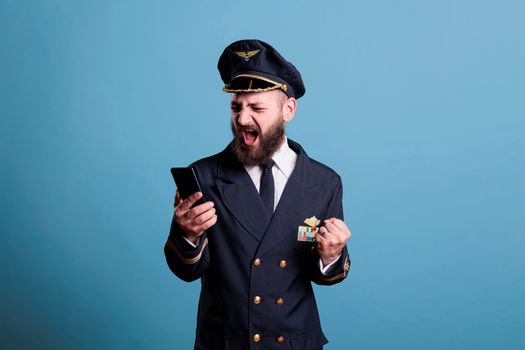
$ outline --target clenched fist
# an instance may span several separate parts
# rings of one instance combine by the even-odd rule
[[[342,220],[335,218],[324,220],[324,226],[321,226],[316,236],[317,250],[322,260],[323,265],[326,266],[338,257],[351,235],[351,233],[347,226]]]

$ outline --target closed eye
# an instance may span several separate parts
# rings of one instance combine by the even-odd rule
[[[235,103],[231,103],[231,111],[234,112],[239,112],[241,108],[241,106],[239,104]]]

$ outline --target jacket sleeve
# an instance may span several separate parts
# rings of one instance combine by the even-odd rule
[[[201,277],[204,273],[209,265],[208,240],[206,236],[206,232],[201,235],[197,246],[193,247],[184,239],[182,230],[173,216],[169,236],[164,247],[164,252],[167,263],[172,272],[181,279],[187,282],[193,281]]]
[[[312,280],[314,283],[322,285],[332,285],[340,282],[346,278],[349,272],[351,263],[346,245],[345,245],[338,260],[323,274],[321,271],[319,262],[320,256],[315,248],[312,252],[311,272],[313,270]],[[341,179],[338,175],[333,194],[328,204],[325,218],[335,217],[344,220],[344,216],[342,202],[342,198],[343,192]]]

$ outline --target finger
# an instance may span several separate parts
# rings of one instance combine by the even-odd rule
[[[326,229],[325,232],[321,232],[321,228],[318,233],[316,235],[316,241],[322,245],[326,240],[325,236],[323,235],[326,233]],[[324,228],[323,226],[322,228]]]
[[[330,221],[326,220],[325,222],[325,226],[328,233],[331,234],[336,234],[336,235],[341,231]]]
[[[202,194],[201,192],[197,192],[184,199],[183,202],[179,205],[180,209],[184,212],[188,211],[195,202],[201,198],[202,198]]]
[[[351,232],[350,230],[344,221],[340,219],[334,218],[332,221],[333,224],[342,232],[346,239],[347,241],[351,236]]]
[[[213,226],[217,221],[217,215],[213,215],[210,219],[205,222],[197,227],[196,230],[197,232],[201,232],[201,233]]]
[[[339,230],[344,231],[348,229],[346,224],[342,220],[335,218],[330,221],[339,229]]]
[[[327,239],[328,237],[330,240],[328,244],[333,244],[331,245],[337,246],[344,245],[348,239],[349,237],[346,230],[344,231],[339,230],[337,226],[335,226],[331,221],[330,223],[329,221],[325,223],[328,231]]]
[[[192,221],[195,225],[200,225],[204,223],[214,216],[216,212],[215,208],[210,208],[210,209],[205,211],[199,215],[194,217]]]
[[[320,252],[324,251],[326,244],[326,238],[325,238],[321,235],[317,234],[315,238],[316,240],[316,247],[319,252]]]
[[[182,201],[182,200],[178,191],[177,189],[175,196],[174,203],[174,207],[177,207]]]
[[[198,216],[214,207],[214,203],[211,201],[209,201],[202,204],[196,206],[187,211],[184,215],[183,213],[184,218],[189,221],[192,221]]]

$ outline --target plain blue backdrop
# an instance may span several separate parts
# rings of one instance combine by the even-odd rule
[[[140,1],[0,0],[1,233],[0,240],[0,349],[190,349],[193,343],[199,282],[187,284],[173,276],[164,262],[163,246],[169,230],[175,188],[168,168],[221,151],[230,139],[228,97],[224,92],[215,64],[225,45],[241,38],[259,38],[272,44],[301,71],[307,91],[287,132],[315,158],[334,168],[343,177],[345,218],[353,233],[349,246],[352,262],[350,278],[335,287],[315,287],[325,333],[330,340],[327,349],[525,349],[525,209],[525,132],[525,4],[521,1],[444,0],[440,1]]]

